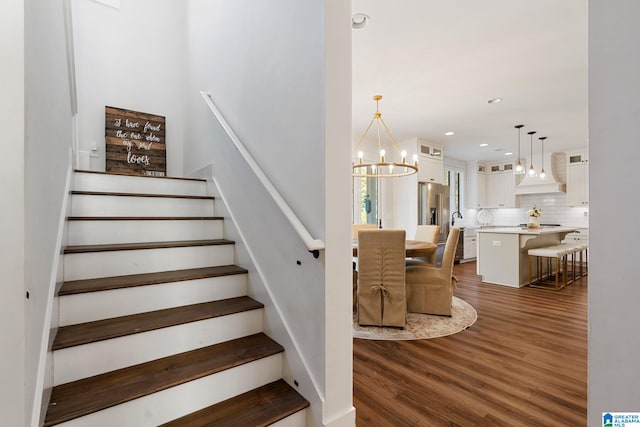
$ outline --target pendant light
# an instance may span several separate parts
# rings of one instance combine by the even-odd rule
[[[521,146],[520,142],[521,128],[525,125],[515,125],[517,126],[513,126],[518,130],[518,159],[515,170],[516,174],[524,174],[524,168],[522,164],[520,152],[520,146]]]
[[[533,135],[537,132],[535,131],[531,131],[527,133],[530,135],[530,166],[528,171],[528,175],[531,176],[535,176],[536,173],[532,162],[532,141]]]
[[[368,161],[364,159],[364,151],[357,151],[357,161],[352,164],[352,176],[357,177],[374,177],[379,178],[404,176],[415,174],[418,170],[418,158],[417,154],[413,154],[413,163],[407,162],[407,151],[401,150],[383,119],[379,109],[379,101],[383,98],[380,94],[372,96],[376,104],[376,111],[371,121],[356,145],[354,149],[354,153],[356,152],[375,123],[377,138],[377,148],[379,155],[379,161]],[[381,134],[383,130],[391,142],[392,149],[388,153],[382,146]],[[399,160],[393,160],[399,158]]]
[[[546,175],[544,169],[544,140],[548,138],[546,137],[539,137],[539,139],[541,142],[541,151],[542,165],[541,169],[540,174],[539,173],[540,178],[544,179]]]

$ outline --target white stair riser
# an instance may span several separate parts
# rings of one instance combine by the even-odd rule
[[[151,311],[174,307],[242,296],[246,294],[246,274],[240,274],[234,275],[142,286],[79,294],[67,295],[59,297],[59,325],[63,326]]]
[[[59,425],[66,427],[111,427],[115,426],[124,427],[137,427],[156,426],[261,386],[281,378],[282,370],[282,355],[278,354],[227,370],[165,390],[106,409]]]
[[[129,192],[153,194],[165,194],[206,196],[206,183],[202,181],[180,180],[149,177],[111,175],[76,172],[74,176],[74,190],[86,191]]]
[[[91,376],[179,353],[261,332],[262,328],[263,309],[248,311],[169,327],[58,350],[53,352],[54,386]]]
[[[75,280],[165,271],[233,264],[233,245],[229,244],[222,245],[198,246],[172,248],[110,251],[68,254],[64,254],[64,280]]]
[[[307,427],[307,409],[304,409],[293,414],[277,422],[270,425],[270,427]]]
[[[157,197],[102,195],[95,195],[73,194],[71,198],[71,216],[214,216],[214,201],[210,199],[192,199]]]
[[[68,231],[69,245],[83,245],[106,244],[164,241],[213,239],[223,238],[223,220],[102,220],[98,221],[90,220],[75,220],[68,222]]]

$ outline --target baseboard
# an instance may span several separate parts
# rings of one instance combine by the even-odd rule
[[[346,412],[335,417],[330,420],[325,420],[324,427],[354,427],[356,424],[356,411],[354,407],[352,407],[346,411]]]

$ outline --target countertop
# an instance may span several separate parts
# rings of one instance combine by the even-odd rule
[[[537,235],[559,233],[570,233],[576,230],[576,228],[566,227],[548,227],[532,228],[510,227],[505,227],[503,228],[482,228],[477,230],[477,233],[489,233],[512,234]]]

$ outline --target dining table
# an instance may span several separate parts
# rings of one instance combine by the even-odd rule
[[[436,252],[438,245],[434,243],[424,241],[412,240],[406,240],[405,245],[406,257],[410,258],[413,257],[423,257],[428,256]],[[358,241],[354,240],[352,243],[352,256],[357,258],[358,254]]]

